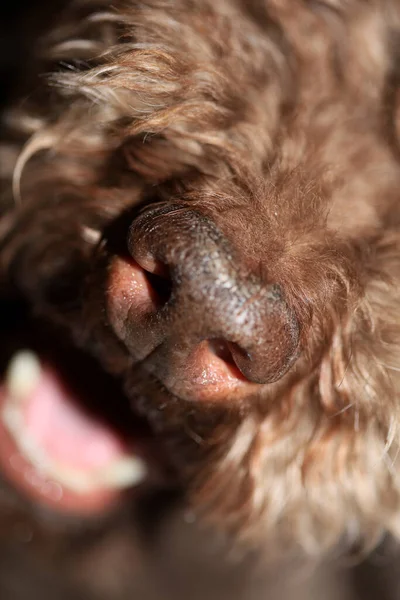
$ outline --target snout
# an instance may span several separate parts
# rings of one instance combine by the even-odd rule
[[[198,212],[178,205],[159,205],[150,207],[133,221],[127,236],[128,259],[115,258],[111,267],[107,298],[108,315],[113,328],[136,360],[144,361],[149,369],[173,392],[191,398],[202,396],[215,399],[244,382],[255,384],[271,383],[281,378],[294,362],[298,352],[300,328],[295,315],[285,300],[283,292],[278,283],[265,281],[249,270],[235,245],[222,234],[215,223]]]

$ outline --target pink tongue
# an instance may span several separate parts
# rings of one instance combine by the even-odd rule
[[[79,406],[76,400],[65,387],[53,371],[45,366],[38,384],[26,400],[22,411],[24,422],[29,438],[53,461],[68,467],[83,470],[103,468],[122,456],[126,454],[127,450],[122,442],[113,431],[106,426],[85,413]]]

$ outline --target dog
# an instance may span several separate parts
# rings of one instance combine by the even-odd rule
[[[363,552],[375,546],[385,533],[399,537],[400,482],[397,465],[398,441],[400,238],[398,230],[399,151],[398,54],[400,7],[396,0],[364,2],[360,0],[161,0],[129,1],[74,0],[35,45],[36,74],[25,97],[5,111],[2,123],[0,265],[4,320],[1,461],[6,480],[40,513],[61,514],[90,523],[92,515],[120,514],[139,488],[178,491],[184,499],[186,519],[202,522],[232,539],[237,547],[266,555],[319,557],[338,550]]]

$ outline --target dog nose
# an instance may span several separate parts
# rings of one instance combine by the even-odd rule
[[[295,316],[286,302],[278,284],[265,282],[245,270],[237,250],[231,245],[212,221],[198,212],[178,205],[156,205],[148,209],[133,221],[128,234],[128,249],[131,259],[122,264],[112,286],[114,290],[123,288],[124,292],[119,300],[111,299],[112,309],[111,319],[119,334],[136,358],[143,359],[159,346],[167,344],[170,353],[188,355],[206,341],[223,350],[220,354],[232,361],[246,380],[255,383],[266,383],[276,381],[286,372],[295,359],[299,340],[299,327]]]

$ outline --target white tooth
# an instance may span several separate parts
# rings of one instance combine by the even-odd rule
[[[131,456],[122,458],[111,465],[96,472],[89,473],[69,468],[59,464],[46,465],[46,473],[61,484],[78,493],[85,493],[106,487],[113,489],[121,489],[131,487],[138,484],[145,478],[147,471],[144,462],[139,458]]]
[[[21,428],[21,422],[20,413],[16,407],[12,403],[7,402],[4,406],[2,411],[3,423],[7,426],[9,430],[15,437],[19,437],[19,432]]]
[[[143,460],[138,457],[129,456],[121,459],[102,473],[99,480],[113,488],[127,488],[138,484],[144,480],[147,474],[146,466]]]
[[[96,244],[100,241],[101,237],[101,232],[98,230],[85,226],[83,226],[81,230],[82,236],[85,241],[90,244]]]
[[[21,412],[18,404],[8,402],[3,406],[2,418],[5,425],[12,435],[17,446],[24,456],[34,465],[37,470],[45,470],[49,465],[44,451],[26,434],[24,426],[21,422]]]
[[[76,493],[81,494],[87,493],[96,490],[96,485],[93,485],[92,477],[90,474],[54,463],[46,471],[46,475],[48,476],[66,488]]]
[[[14,399],[19,400],[25,400],[32,392],[40,380],[42,369],[40,362],[36,355],[32,351],[26,350],[22,350],[15,354],[11,360],[8,367],[6,377],[6,384],[9,396]]]

